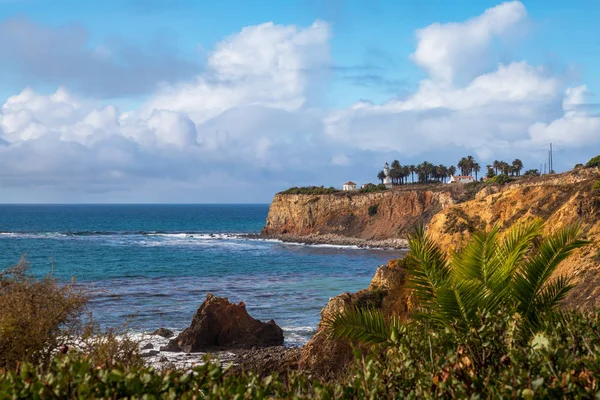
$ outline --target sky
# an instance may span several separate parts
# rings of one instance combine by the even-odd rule
[[[561,172],[600,153],[600,2],[593,0],[542,0],[498,2],[483,0],[255,0],[188,1],[184,0],[0,0],[0,203],[269,203],[275,193],[292,186],[320,185],[341,187],[348,180],[360,183],[374,182],[384,163],[397,159],[405,166],[425,161],[454,166],[460,158],[471,154],[483,166],[498,160],[522,159],[526,169],[538,168],[546,161],[549,143],[554,143],[554,168]]]

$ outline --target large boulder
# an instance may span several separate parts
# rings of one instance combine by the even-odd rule
[[[205,300],[197,311],[192,320],[191,326],[187,328],[160,350],[171,351],[197,352],[212,349],[218,349],[255,346],[262,347],[282,345],[284,341],[282,329],[272,320],[266,323],[262,322],[251,317],[248,313],[244,303],[234,304],[230,303],[227,298],[217,297],[209,293]]]
[[[405,317],[410,307],[410,298],[409,293],[404,286],[405,279],[402,260],[391,260],[387,265],[379,266],[368,288],[353,294],[345,293],[330,299],[328,304],[321,312],[321,321],[317,332],[309,342],[303,347],[299,362],[299,368],[305,372],[323,379],[337,378],[344,374],[353,359],[352,349],[349,342],[342,340],[334,340],[330,338],[326,331],[325,321],[335,314],[354,307],[379,309],[387,316]]]

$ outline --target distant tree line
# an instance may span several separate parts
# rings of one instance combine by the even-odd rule
[[[455,176],[458,170],[462,176],[474,176],[474,180],[478,180],[481,169],[480,165],[472,155],[460,159],[456,166],[435,165],[427,161],[417,165],[401,165],[398,160],[394,160],[391,165],[389,174],[393,185],[404,185],[410,183],[423,183],[446,182],[451,176]],[[502,173],[507,176],[519,176],[524,165],[520,159],[515,159],[512,164],[502,161],[495,160],[493,164],[487,166],[487,172],[486,176],[490,178]],[[377,178],[383,183],[386,176],[383,170],[378,173]],[[528,170],[527,175],[534,175],[536,170]]]

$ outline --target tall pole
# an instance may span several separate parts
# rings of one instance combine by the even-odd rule
[[[550,143],[550,171],[554,172],[553,165],[553,154],[552,143]]]

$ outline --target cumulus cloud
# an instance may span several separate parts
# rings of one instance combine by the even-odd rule
[[[487,10],[481,15],[460,23],[435,23],[417,31],[418,44],[416,50],[411,56],[412,60],[418,65],[424,68],[434,79],[446,82],[452,82],[457,73],[467,74],[471,77],[476,74],[481,72],[493,58],[490,51],[490,45],[493,40],[508,35],[522,24],[528,15],[523,4],[518,1],[510,1]]]
[[[144,113],[156,109],[166,109],[186,113],[197,123],[201,123],[229,109],[242,106],[262,106],[290,111],[299,109],[305,104],[315,72],[330,64],[328,47],[329,27],[325,22],[317,21],[307,28],[299,29],[295,26],[286,26],[269,23],[248,27],[218,43],[215,50],[208,58],[208,70],[191,82],[175,85],[165,85],[143,109]]]
[[[433,162],[450,164],[466,154],[475,154],[482,164],[497,159],[518,157],[537,166],[545,156],[547,142],[584,157],[600,139],[600,119],[590,108],[588,87],[568,82],[544,68],[519,59],[500,63],[494,52],[496,43],[527,22],[527,13],[522,3],[509,1],[466,21],[431,25],[416,32],[418,45],[411,59],[428,73],[414,93],[379,104],[362,100],[345,109],[329,110],[314,106],[315,89],[328,77],[322,73],[332,68],[329,44],[331,26],[320,20],[306,27],[268,23],[247,27],[216,44],[203,71],[184,81],[165,80],[138,109],[127,110],[83,96],[65,86],[48,95],[28,88],[4,101],[0,113],[0,173],[5,191],[18,199],[47,191],[72,201],[101,201],[104,193],[110,192],[111,201],[267,201],[272,193],[291,185],[316,184],[333,185],[348,180],[373,181],[382,161],[400,159],[402,163],[417,163],[426,158]],[[110,49],[96,48],[88,57],[111,59]]]
[[[127,111],[76,95],[63,87],[50,94],[43,94],[28,88],[6,100],[0,112],[0,137],[6,145],[0,149],[0,166],[7,186],[17,186],[42,181],[63,187],[77,182],[95,191],[112,190],[127,182],[139,185],[151,178],[166,177],[172,182],[202,182],[208,176],[218,177],[217,187],[226,188],[233,182],[246,181],[250,175],[269,185],[267,178],[275,180],[288,174],[289,165],[304,171],[327,160],[309,164],[305,162],[323,151],[309,151],[322,139],[316,134],[320,131],[322,111],[304,107],[319,71],[329,64],[328,36],[330,28],[325,22],[317,21],[306,29],[269,23],[247,28],[219,42],[209,58],[207,70],[187,83],[171,85],[163,84],[151,99],[137,110]]]
[[[418,90],[404,99],[393,99],[383,104],[359,102],[348,108],[333,112],[324,119],[325,133],[334,141],[365,150],[383,152],[390,149],[405,158],[413,159],[419,156],[436,154],[445,163],[470,151],[483,159],[508,157],[535,158],[544,157],[547,144],[552,141],[558,145],[581,150],[585,143],[596,143],[600,134],[598,118],[586,110],[586,88],[582,86],[566,89],[567,82],[542,67],[531,65],[525,61],[500,63],[486,69],[486,63],[495,58],[488,55],[493,51],[493,39],[508,34],[526,21],[527,12],[521,2],[508,2],[487,10],[481,15],[461,23],[433,24],[417,32],[417,49],[411,57],[416,64],[424,68],[430,76],[420,82]],[[469,78],[465,83],[455,78],[458,72]],[[478,64],[479,59],[486,61]]]

